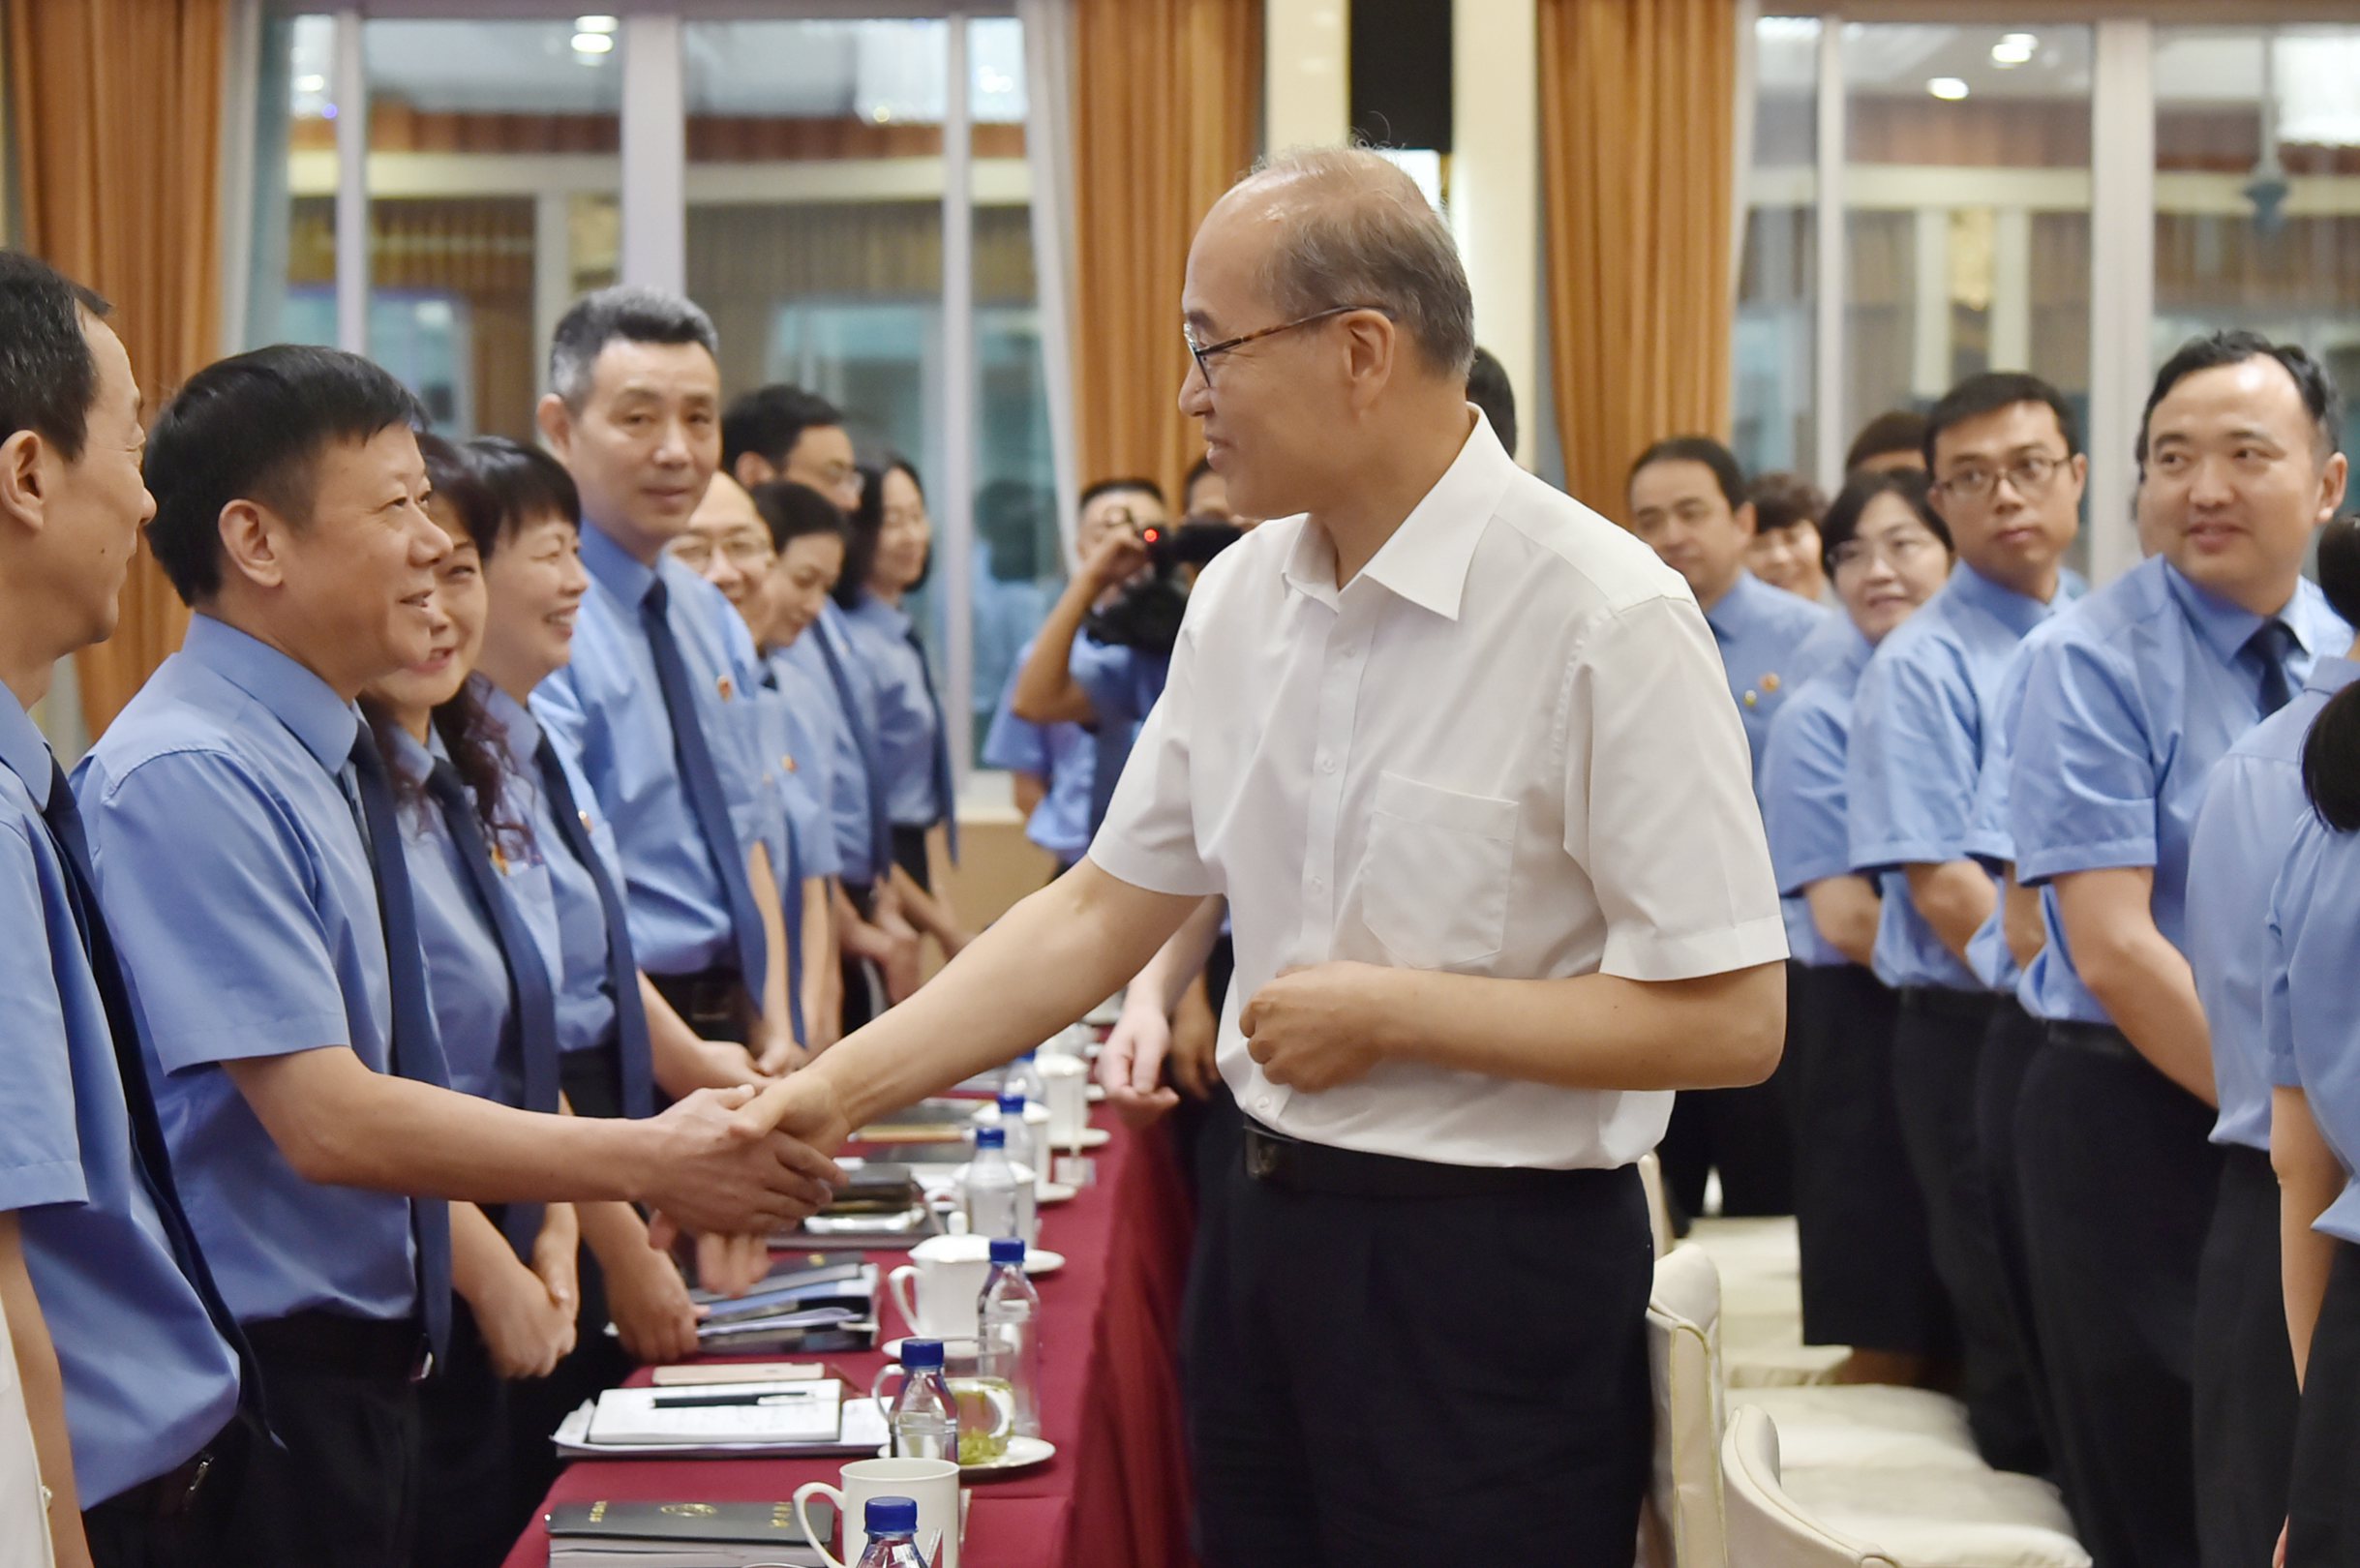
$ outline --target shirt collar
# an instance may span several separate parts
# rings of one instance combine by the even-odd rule
[[[2216,595],[2185,577],[2165,559],[2161,564],[2168,587],[2182,610],[2208,647],[2224,664],[2234,662],[2265,618]],[[2303,586],[2299,582],[2294,595],[2278,615],[2294,636],[2296,643],[2308,649],[2311,632],[2299,611]]]
[[[1741,567],[1731,587],[1704,616],[1718,640],[1725,642],[1741,634],[1744,622],[1756,606],[1756,600],[1769,588],[1749,570]]]
[[[488,717],[500,734],[503,746],[518,771],[529,773],[536,766],[537,752],[542,731],[528,706],[518,703],[493,681],[479,674],[470,677],[470,683],[476,691]]]
[[[1511,478],[1519,471],[1478,409],[1472,430],[1453,463],[1363,568],[1362,574],[1398,596],[1448,619],[1458,619],[1473,553]],[[1333,546],[1324,531],[1305,523],[1284,573],[1289,586],[1332,606],[1337,598]]]
[[[390,769],[413,784],[422,784],[431,772],[439,757],[428,744],[423,744],[398,726],[389,726],[379,733],[387,739],[390,747],[385,759]],[[430,739],[436,739],[430,728]]]
[[[889,631],[897,638],[906,636],[914,623],[905,611],[884,600],[872,592],[863,591],[846,614],[848,619],[858,622],[867,622]]]
[[[597,527],[587,524],[581,530],[581,556],[585,566],[592,579],[631,609],[637,609],[657,578],[656,567],[638,560]]]
[[[46,811],[54,763],[46,741],[26,711],[11,697],[0,697],[0,764],[15,773],[29,792],[36,809]]]
[[[1846,626],[1850,636],[1844,647],[1843,654],[1836,667],[1840,671],[1856,675],[1862,671],[1877,647],[1847,618]]]
[[[181,653],[242,690],[278,718],[328,772],[339,773],[349,759],[360,722],[356,709],[341,699],[319,677],[286,654],[248,634],[201,612],[192,617]]]
[[[2020,638],[2046,618],[2065,601],[2062,589],[2046,603],[1993,582],[1962,560],[1955,564],[1947,584],[1947,591],[1965,604],[1983,612]]]
[[[2345,656],[2321,656],[2315,660],[2305,685],[2305,690],[2332,696],[2360,678],[2360,662]]]

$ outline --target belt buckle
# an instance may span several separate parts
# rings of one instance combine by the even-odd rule
[[[194,1508],[214,1465],[214,1457],[210,1451],[201,1452],[191,1463],[188,1475],[177,1495],[169,1502],[169,1513],[173,1516],[185,1515]]]
[[[1285,1161],[1285,1151],[1280,1140],[1265,1133],[1250,1131],[1246,1141],[1247,1169],[1250,1176],[1257,1180],[1268,1180],[1279,1172]]]
[[[431,1377],[435,1369],[436,1359],[431,1346],[421,1346],[417,1359],[408,1380],[413,1384],[423,1383]]]

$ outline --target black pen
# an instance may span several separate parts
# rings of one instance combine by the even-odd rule
[[[792,1389],[764,1394],[657,1396],[651,1402],[653,1408],[666,1409],[774,1405],[810,1398],[817,1391],[810,1389]]]

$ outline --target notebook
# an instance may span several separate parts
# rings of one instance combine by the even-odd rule
[[[601,1501],[555,1506],[546,1518],[551,1541],[550,1568],[750,1568],[756,1564],[794,1568],[821,1568],[826,1560],[807,1541],[791,1503]],[[812,1525],[824,1541],[833,1533],[833,1509],[825,1497],[813,1497],[808,1505]]]
[[[599,1395],[586,1439],[594,1446],[703,1446],[755,1444],[777,1445],[833,1442],[839,1437],[843,1385],[832,1378],[791,1382],[747,1382],[705,1385],[691,1389],[642,1387],[610,1389]]]

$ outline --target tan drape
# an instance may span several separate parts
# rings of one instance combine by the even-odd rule
[[[1733,0],[1539,0],[1539,32],[1544,198],[1554,391],[1569,492],[1610,515],[1619,516],[1626,466],[1650,440],[1679,433],[1727,434],[1728,408],[1737,7]]]
[[[1259,136],[1262,0],[1076,0],[1074,24],[1075,386],[1080,479],[1144,474],[1173,493],[1202,448],[1194,421],[1180,414],[1176,400],[1188,367],[1179,302],[1188,248],[1203,213],[1251,164]]]
[[[122,338],[151,407],[219,348],[218,169],[224,55],[229,0],[86,0],[65,5],[19,0],[8,7],[9,57],[26,247],[112,302],[111,325]],[[116,635],[77,656],[81,700],[89,732],[95,738],[182,638],[187,614],[142,547],[126,583]]]

